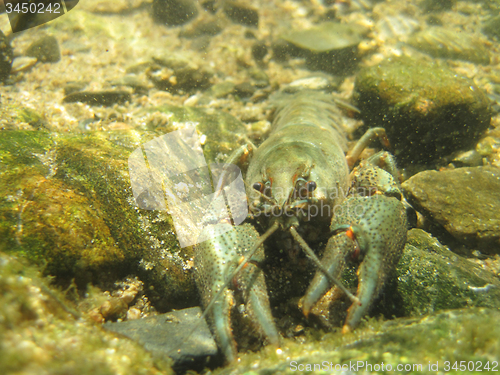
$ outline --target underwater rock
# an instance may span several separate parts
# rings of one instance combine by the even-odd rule
[[[326,22],[305,30],[293,30],[282,35],[281,38],[295,47],[298,51],[290,50],[286,52],[293,56],[305,57],[307,66],[313,70],[322,70],[330,73],[334,72],[338,73],[351,71],[354,67],[357,54],[357,47],[362,39],[362,35],[356,27],[347,24],[343,24],[332,22]],[[277,51],[276,55],[283,54],[283,51]]]
[[[130,92],[121,90],[108,91],[104,90],[105,91],[81,91],[72,93],[67,95],[63,98],[63,102],[68,103],[82,102],[90,105],[105,106],[111,106],[115,104],[122,104],[131,101],[131,96]]]
[[[437,58],[445,58],[463,60],[485,65],[490,64],[490,54],[488,49],[483,41],[471,35],[466,34],[465,31],[459,32],[447,29],[443,27],[436,26],[434,27],[428,27],[414,34],[409,38],[408,43],[415,48]]]
[[[243,124],[229,114],[192,108],[166,106],[142,109],[136,114],[148,124],[149,131],[90,132],[83,134],[53,134],[31,131],[5,131],[0,138],[0,192],[0,238],[0,251],[23,254],[31,261],[44,267],[45,272],[56,277],[55,281],[66,286],[73,280],[82,291],[88,282],[104,287],[131,273],[138,274],[147,285],[146,293],[159,312],[198,304],[197,292],[191,274],[192,249],[188,247],[181,249],[176,237],[172,219],[166,211],[139,209],[133,195],[128,166],[128,158],[141,144],[189,123],[197,124],[197,129],[204,139],[203,151],[207,162],[223,162],[232,151],[240,145],[246,130]],[[157,117],[166,122],[154,121]]]
[[[250,83],[250,82],[246,81],[246,82],[241,83],[234,86],[233,93],[234,94],[241,98],[248,98],[250,97],[254,94],[257,89],[255,86]]]
[[[14,58],[13,63],[12,61],[11,74],[15,74],[19,72],[26,71],[32,68],[38,61],[38,59],[33,57],[23,56],[22,57],[18,57]]]
[[[415,175],[403,183],[403,188],[410,203],[419,211],[432,221],[444,227],[453,237],[467,245],[480,248],[483,252],[500,254],[500,169],[493,167],[472,167],[441,171],[425,171]]]
[[[136,208],[131,189],[128,168],[128,156],[143,141],[153,138],[154,134],[138,134],[134,132],[88,133],[84,135],[52,135],[41,132],[28,132],[12,131],[3,133],[0,139],[2,163],[0,171],[0,189],[3,193],[0,199],[0,237],[4,239],[0,244],[0,251],[23,254],[31,261],[44,267],[44,272],[55,277],[57,283],[67,285],[73,281],[83,291],[89,282],[103,287],[125,276],[130,272],[141,272],[145,253],[151,256],[152,248],[169,254],[171,272],[163,276],[163,283],[154,287],[162,293],[172,307],[183,307],[196,302],[196,295],[191,277],[179,255],[178,245],[169,216],[161,212],[140,210]],[[150,281],[149,273],[145,271],[145,281]],[[166,284],[170,287],[166,291],[160,287]]]
[[[36,40],[30,45],[26,51],[26,56],[35,57],[41,62],[48,62],[52,63],[57,62],[61,59],[61,55],[58,41],[54,36],[48,35]]]
[[[420,6],[427,12],[448,10],[452,8],[456,2],[456,0],[423,0],[420,2]]]
[[[195,1],[191,0],[153,0],[152,7],[152,16],[155,22],[169,26],[176,26],[184,24],[194,18],[198,15],[198,9]]]
[[[482,29],[483,33],[490,37],[491,38],[495,38],[500,39],[500,15],[494,17],[492,17],[485,21]]]
[[[256,353],[243,353],[238,361],[223,368],[212,371],[213,375],[242,374],[250,375],[316,373],[340,374],[396,372],[430,373],[445,366],[444,360],[450,358],[450,367],[454,362],[453,358],[483,367],[488,361],[490,369],[498,356],[498,342],[500,313],[497,309],[479,308],[472,308],[440,312],[419,318],[402,318],[381,322],[371,319],[349,334],[343,334],[339,331],[324,334],[312,333],[301,340],[286,339],[278,352],[275,347],[269,346]],[[434,366],[429,370],[430,365]]]
[[[12,62],[13,58],[13,50],[10,43],[1,30],[0,31],[0,82],[3,82],[10,75]]]
[[[201,320],[201,308],[195,307],[130,321],[105,323],[102,328],[126,336],[140,344],[156,358],[163,359],[170,356],[173,361],[172,368],[177,372],[183,372],[189,369],[198,371],[202,370],[210,359],[214,360],[218,353],[218,348],[205,320]]]
[[[252,55],[254,59],[258,62],[262,61],[264,58],[268,53],[268,49],[266,43],[263,41],[256,41],[252,46]]]
[[[408,234],[408,240],[403,255],[397,267],[397,285],[388,288],[385,292],[392,300],[397,316],[419,316],[441,310],[468,307],[483,307],[500,308],[500,280],[491,273],[466,258],[454,253],[444,246],[436,239],[421,229],[412,229]]]
[[[179,33],[179,37],[190,38],[190,39],[205,36],[214,36],[220,33],[224,29],[225,23],[223,19],[216,17],[211,18],[205,18],[197,20],[188,25]]]
[[[165,55],[163,56],[155,56],[153,59],[156,64],[147,69],[147,73],[148,77],[156,87],[161,90],[165,90],[174,93],[191,93],[208,88],[210,85],[210,79],[214,76],[212,72],[204,68],[197,63],[185,57],[178,55]]]
[[[216,98],[222,98],[226,97],[232,93],[235,87],[235,83],[228,81],[224,81],[213,85],[208,91],[207,89],[207,94],[208,94]]]
[[[259,19],[258,10],[244,2],[238,1],[226,0],[224,3],[224,11],[228,18],[233,22],[247,26],[256,27],[258,26]]]
[[[448,69],[445,65],[407,57],[388,59],[376,66],[363,69],[356,77],[354,97],[364,123],[371,127],[381,126],[385,128],[394,152],[399,162],[403,164],[415,163],[430,163],[457,150],[474,148],[475,143],[490,124],[491,114],[488,98],[483,91],[476,87],[471,80],[459,77],[454,71]]]
[[[171,362],[169,358],[155,358],[139,345],[126,338],[118,337],[113,333],[107,332],[79,315],[70,302],[65,299],[65,293],[51,288],[50,280],[41,277],[37,269],[14,257],[0,252],[0,318],[0,373],[5,374],[23,373],[30,374],[62,373],[88,375],[116,375],[123,374],[174,375],[170,366]]]

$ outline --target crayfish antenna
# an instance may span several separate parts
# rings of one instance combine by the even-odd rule
[[[359,299],[346,289],[340,281],[331,275],[329,271],[325,268],[314,252],[300,235],[295,228],[296,227],[290,227],[290,231],[293,237],[299,244],[302,248],[306,254],[315,264],[320,271],[325,275],[332,285],[338,286],[348,297],[352,302],[361,305],[361,303]]]

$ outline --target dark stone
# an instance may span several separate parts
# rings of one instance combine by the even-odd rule
[[[192,0],[154,0],[152,6],[152,16],[155,22],[169,26],[178,26],[186,23],[198,15],[198,9],[196,3]]]
[[[76,81],[72,81],[74,82],[67,82],[63,89],[66,96],[67,95],[77,92],[81,91],[87,86],[88,82]]]
[[[361,70],[356,77],[354,97],[364,123],[374,127],[384,127],[399,162],[404,165],[415,163],[431,163],[458,150],[470,150],[490,124],[491,114],[489,100],[484,92],[474,85],[471,80],[459,76],[443,63],[435,63],[422,59],[403,57],[388,59],[375,66]]]
[[[13,58],[13,50],[10,43],[1,30],[0,31],[0,82],[3,82],[10,75],[12,62]]]
[[[247,98],[252,96],[255,93],[256,89],[250,82],[244,82],[236,85],[233,90],[233,94],[243,98]]]
[[[26,54],[28,56],[37,58],[40,62],[48,62],[52,63],[60,61],[61,55],[59,45],[57,39],[53,36],[45,36],[33,42],[27,49]]]
[[[252,55],[256,61],[262,61],[267,54],[268,53],[268,49],[264,41],[257,41],[252,47]]]
[[[500,254],[500,169],[493,167],[472,167],[443,171],[425,171],[417,174],[403,183],[403,188],[408,199],[415,209],[423,214],[432,221],[440,225],[456,239],[470,246],[478,246],[483,252]]]
[[[198,371],[202,370],[210,360],[214,360],[218,353],[218,349],[205,320],[201,318],[201,310],[198,306],[146,318],[121,322],[110,322],[103,325],[105,329],[124,335],[137,342],[156,357],[162,359],[167,356],[173,359],[173,367],[176,372],[182,372],[190,369]]]
[[[189,25],[190,27],[183,30],[179,33],[179,37],[192,38],[197,38],[203,36],[214,36],[220,33],[223,29],[223,24],[220,19],[215,18],[215,19],[202,20],[199,22],[196,21]]]
[[[213,73],[201,67],[197,64],[182,56],[170,55],[154,57],[154,61],[159,65],[149,68],[147,73],[148,77],[158,89],[168,91],[174,93],[193,93],[197,90],[202,90],[210,87],[210,80],[213,75]],[[163,69],[163,67],[168,69]]]
[[[224,7],[224,11],[225,13],[231,21],[247,26],[256,27],[258,26],[259,18],[258,12],[256,8],[251,7],[244,3],[237,1],[232,1],[230,0],[225,2]]]
[[[126,91],[97,91],[93,92],[87,91],[80,91],[68,95],[64,97],[63,102],[68,103],[81,102],[86,103],[90,105],[103,106],[111,106],[115,104],[122,104],[128,101],[129,103],[131,100],[131,94]]]

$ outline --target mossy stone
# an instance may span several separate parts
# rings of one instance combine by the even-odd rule
[[[364,323],[352,333],[342,334],[339,330],[328,334],[311,332],[299,340],[285,338],[279,350],[269,345],[257,353],[248,352],[241,355],[239,361],[211,372],[215,375],[224,374],[287,374],[308,373],[327,374],[344,372],[361,373],[388,373],[405,371],[415,373],[432,373],[445,367],[445,360],[450,360],[450,369],[455,361],[470,361],[479,366],[477,361],[481,362],[481,369],[488,360],[490,369],[498,356],[498,343],[500,311],[496,309],[476,308],[444,311],[419,318],[400,318],[384,322],[371,319]]]
[[[436,58],[454,59],[468,61],[480,64],[486,65],[490,63],[490,57],[489,48],[485,45],[484,41],[464,32],[459,32],[439,26],[429,27],[417,32],[409,38],[408,43],[415,48],[428,54]]]
[[[56,276],[56,281],[66,285],[74,279],[77,286],[83,289],[89,281],[105,288],[116,280],[132,273],[138,274],[149,287],[150,298],[160,311],[197,305],[197,293],[188,264],[193,255],[191,248],[180,249],[171,218],[165,211],[139,209],[133,197],[128,168],[128,157],[139,145],[174,129],[156,128],[148,131],[135,131],[99,132],[80,134],[62,134],[27,131],[5,131],[0,134],[0,190],[4,193],[0,199],[0,236],[5,240],[0,243],[0,251],[22,254],[35,263],[44,265],[45,273]],[[189,121],[197,123],[198,132],[206,135],[204,150],[207,162],[215,161],[222,162],[240,144],[244,128],[243,124],[229,114],[181,107],[167,106],[142,110],[141,114],[162,111],[172,120],[171,125]]]
[[[49,279],[43,278],[35,267],[15,257],[0,252],[0,327],[0,374],[27,373],[69,373],[85,375],[137,374],[148,375],[170,375],[174,373],[170,366],[171,362],[167,357],[155,358],[139,345],[125,338],[103,330],[80,315],[62,293],[51,286]]]
[[[403,183],[403,188],[410,203],[440,229],[444,228],[452,236],[463,244],[490,254],[500,254],[500,170],[495,167],[480,167],[468,167],[442,171],[426,171],[418,173]]]
[[[38,59],[38,61],[44,62],[48,62],[52,63],[57,62],[61,59],[61,55],[58,41],[54,36],[48,35],[34,41],[28,48],[26,52],[26,56],[34,57]]]
[[[0,82],[3,82],[10,75],[13,58],[13,50],[8,40],[0,29]]]
[[[384,127],[397,158],[402,164],[419,163],[430,163],[459,149],[470,149],[489,126],[491,115],[489,101],[485,93],[477,87],[469,79],[460,77],[445,65],[407,57],[387,59],[378,65],[361,70],[355,80],[355,100],[365,124],[371,127]]]
[[[155,22],[169,26],[178,26],[186,23],[198,15],[198,9],[195,1],[191,0],[154,0],[152,4],[152,16]]]

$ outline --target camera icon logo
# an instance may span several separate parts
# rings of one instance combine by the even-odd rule
[[[142,209],[167,211],[172,217],[177,237],[181,247],[191,246],[206,240],[215,233],[219,235],[233,229],[226,224],[240,225],[248,216],[248,208],[244,183],[240,169],[236,165],[212,163],[208,165],[204,157],[199,136],[193,123],[188,123],[185,128],[165,134],[150,141],[133,151],[128,160],[129,174],[134,197],[138,207]],[[217,231],[203,231],[209,226],[216,226]]]
[[[5,11],[8,15],[13,34],[14,33],[18,32],[41,25],[57,18],[65,14],[74,8],[78,4],[79,0],[4,0]]]

